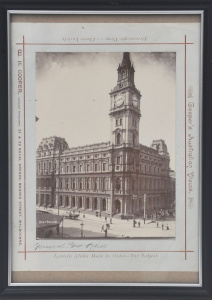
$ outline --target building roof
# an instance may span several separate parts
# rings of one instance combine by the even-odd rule
[[[41,211],[37,210],[39,211],[36,211],[36,227],[37,229],[50,227],[54,227],[60,225],[61,222],[63,218],[62,216],[54,215],[50,213]]]

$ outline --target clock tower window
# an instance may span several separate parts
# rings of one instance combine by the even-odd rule
[[[116,137],[116,144],[119,145],[121,144],[121,134],[119,132]]]
[[[135,134],[133,134],[133,146],[135,146],[136,140]]]

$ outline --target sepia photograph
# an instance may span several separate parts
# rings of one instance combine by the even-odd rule
[[[175,116],[176,94],[176,52],[64,52],[36,52],[36,206],[36,239],[57,239],[154,238],[176,238],[175,183]]]

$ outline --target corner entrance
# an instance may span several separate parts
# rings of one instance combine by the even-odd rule
[[[115,204],[114,202],[115,206],[115,211],[116,213],[120,213],[121,211],[121,204],[120,200],[115,200]]]

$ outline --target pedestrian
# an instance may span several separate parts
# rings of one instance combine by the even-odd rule
[[[100,219],[101,217],[101,212],[99,215]]]
[[[157,227],[159,227],[159,224],[157,220]]]
[[[164,230],[164,224],[162,222],[162,230]]]
[[[103,230],[104,232],[104,225],[102,225],[101,233]]]
[[[169,230],[169,228],[168,223],[166,229]]]
[[[83,215],[83,218],[85,218],[85,212]]]
[[[105,221],[107,221],[107,214],[105,217]]]
[[[140,228],[140,220],[138,223],[138,227]]]
[[[104,232],[105,232],[105,237],[107,237],[107,227]]]

